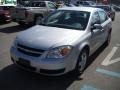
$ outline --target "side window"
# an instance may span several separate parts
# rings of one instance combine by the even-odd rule
[[[91,22],[92,26],[94,24],[100,24],[100,18],[98,13],[96,12],[95,12],[92,17],[92,24]]]
[[[41,7],[46,7],[46,6],[45,2],[43,2],[38,5]]]
[[[52,9],[56,9],[56,6],[52,3],[49,2],[48,5],[49,8]]]
[[[103,23],[108,19],[108,18],[107,14],[103,11],[100,11],[98,12],[100,17],[100,22]]]

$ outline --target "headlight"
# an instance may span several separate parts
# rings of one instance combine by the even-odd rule
[[[62,58],[68,55],[70,52],[72,48],[72,47],[67,45],[65,46],[61,46],[53,49],[49,51],[48,52],[46,58]]]

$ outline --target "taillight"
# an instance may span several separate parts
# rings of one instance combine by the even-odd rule
[[[4,11],[4,15],[9,15],[9,11]]]
[[[27,12],[29,11],[25,11],[25,17],[27,17],[29,13]]]

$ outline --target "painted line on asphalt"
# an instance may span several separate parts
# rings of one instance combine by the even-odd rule
[[[111,59],[114,55],[118,49],[118,47],[113,47],[113,49],[111,51],[103,61],[101,64],[102,65],[107,66],[115,63],[120,61],[120,58],[119,58],[112,60]]]
[[[83,85],[85,86],[82,86],[80,90],[101,90],[99,89],[98,89],[92,86],[88,85]]]
[[[116,44],[117,47],[120,47],[120,44]]]
[[[100,69],[102,68],[97,68],[96,71],[100,73],[105,74],[109,76],[120,78],[120,73],[114,72],[108,70]]]

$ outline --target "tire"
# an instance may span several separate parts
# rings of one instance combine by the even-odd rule
[[[84,73],[83,72],[85,69],[87,65],[88,57],[89,52],[88,51],[87,49],[83,49],[79,56],[76,66],[75,71],[76,74]]]
[[[42,19],[42,17],[40,16],[36,16],[34,22],[35,25],[39,25]]]
[[[115,19],[115,17],[113,17],[112,20],[113,22]]]
[[[115,12],[113,18],[112,16],[112,21],[116,20],[115,19]]]
[[[105,42],[105,46],[108,46],[110,44],[111,38],[111,33],[110,31],[107,37],[107,40]]]
[[[25,22],[21,22],[21,21],[17,23],[21,26],[25,25]]]

